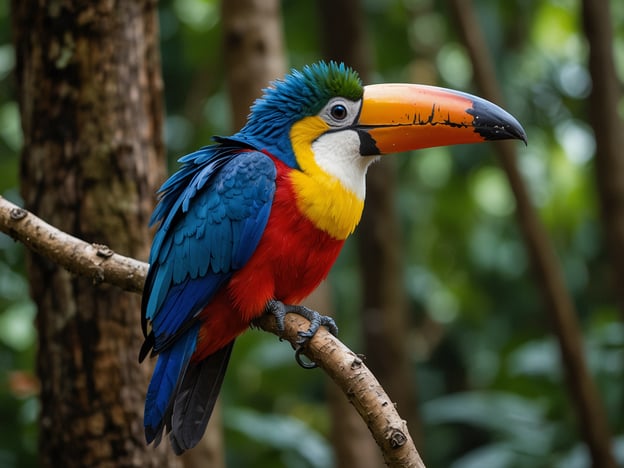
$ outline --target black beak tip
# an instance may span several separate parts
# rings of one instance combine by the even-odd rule
[[[476,132],[480,134],[483,139],[489,141],[498,140],[513,139],[522,140],[527,146],[528,142],[526,133],[520,123],[510,114],[501,108],[487,101],[478,99],[473,101],[473,107],[467,111],[474,119],[472,124]]]
[[[521,140],[527,147],[528,142],[526,133],[520,124],[514,119],[514,122],[496,123],[483,127],[475,127],[475,130],[487,141],[512,139]]]

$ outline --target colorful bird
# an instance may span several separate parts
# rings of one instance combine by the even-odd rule
[[[151,248],[150,265],[143,293],[142,324],[145,340],[139,355],[140,362],[149,354],[159,357],[146,396],[144,419],[146,442],[159,444],[164,430],[169,433],[173,449],[178,455],[197,444],[205,430],[222,383],[235,338],[250,326],[252,321],[267,312],[273,313],[281,324],[287,312],[301,313],[312,321],[309,330],[300,334],[302,346],[323,325],[336,332],[333,320],[297,305],[326,277],[346,238],[355,230],[363,211],[366,169],[382,155],[427,147],[506,139],[526,140],[526,135],[516,119],[492,103],[464,93],[433,87],[408,84],[362,85],[356,73],[342,64],[322,62],[294,72],[273,83],[253,105],[246,125],[232,137],[214,137],[215,143],[181,158],[182,167],[161,186],[159,201],[150,223],[159,225]]]

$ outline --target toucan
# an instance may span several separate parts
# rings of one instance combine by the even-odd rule
[[[230,137],[214,137],[214,143],[181,158],[179,170],[163,184],[150,223],[157,226],[149,258],[150,265],[142,297],[142,327],[145,338],[138,360],[150,355],[158,358],[146,396],[144,422],[146,442],[158,444],[166,432],[176,455],[196,445],[204,432],[221,387],[235,339],[263,314],[271,312],[282,326],[285,313],[296,312],[310,319],[310,329],[300,333],[300,346],[313,336],[321,325],[336,333],[334,320],[298,305],[326,277],[348,236],[353,233],[362,215],[365,197],[365,178],[368,167],[384,155],[431,147],[508,139],[526,140],[526,134],[516,119],[495,104],[463,92],[415,84],[376,84],[363,86],[356,72],[343,64],[320,62],[295,71],[272,83],[252,106],[245,126]]]

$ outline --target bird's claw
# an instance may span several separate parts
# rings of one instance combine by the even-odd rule
[[[295,359],[296,361],[302,368],[307,369],[313,369],[318,367],[317,363],[313,361],[309,361],[303,360],[301,356],[302,356],[303,348],[302,346],[298,346],[295,351]]]
[[[331,334],[335,336],[338,334],[338,328],[332,317],[322,315],[316,311],[303,306],[290,306],[297,309],[290,311],[302,316],[310,321],[310,327],[305,331],[298,331],[299,338],[296,343],[301,346],[305,345],[315,334],[321,326],[326,327]]]
[[[266,307],[266,312],[274,316],[279,334],[282,335],[284,331],[285,327],[284,319],[287,312],[285,309],[285,305],[278,301],[270,300]],[[280,339],[282,339],[280,335]]]
[[[335,322],[331,317],[322,315],[316,311],[300,305],[288,305],[276,300],[271,300],[267,305],[266,311],[275,317],[278,331],[281,335],[285,329],[284,322],[286,313],[294,313],[307,319],[310,323],[308,330],[298,332],[299,337],[296,342],[297,346],[295,353],[295,361],[302,367],[308,369],[317,367],[317,363],[302,361],[301,355],[305,346],[316,333],[321,326],[326,327],[331,334],[335,336],[338,334],[338,328]]]

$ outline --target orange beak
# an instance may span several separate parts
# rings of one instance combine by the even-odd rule
[[[382,84],[365,86],[362,106],[359,118],[355,125],[360,135],[362,156],[386,154],[431,147],[470,143],[506,139],[518,139],[526,142],[526,135],[522,127],[514,117],[493,103],[469,94],[437,87],[409,84]]]

